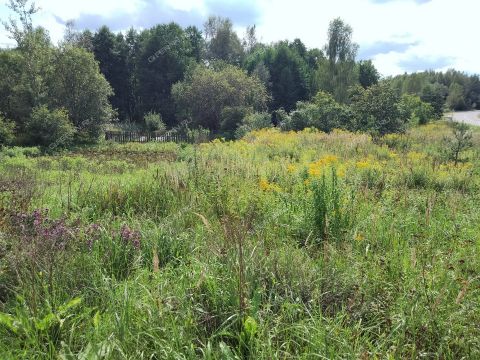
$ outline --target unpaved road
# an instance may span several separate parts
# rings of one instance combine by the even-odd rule
[[[480,110],[475,110],[477,111],[469,111],[450,113],[446,115],[447,118],[451,118],[455,121],[459,122],[463,122],[472,125],[480,126]]]

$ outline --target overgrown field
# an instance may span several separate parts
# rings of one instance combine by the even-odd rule
[[[272,129],[249,133],[243,140],[195,145],[157,144],[104,145],[55,156],[42,156],[32,149],[4,149],[0,154],[0,359],[318,359],[327,358],[370,359],[403,358],[480,359],[480,151],[480,134],[473,133],[473,148],[460,152],[459,161],[454,162],[444,137],[452,137],[447,125],[440,123],[417,128],[404,135],[388,135],[374,141],[367,135],[343,132],[323,133],[311,131],[284,133]]]

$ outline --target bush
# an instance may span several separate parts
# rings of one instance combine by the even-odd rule
[[[65,147],[72,143],[76,130],[69,118],[67,111],[64,109],[56,109],[52,111],[45,106],[41,106],[33,109],[31,116],[26,125],[26,129],[28,140],[31,145],[38,145],[52,148]]]
[[[406,94],[402,96],[399,107],[404,116],[409,119],[410,124],[418,125],[423,125],[427,124],[430,120],[435,118],[435,112],[431,104],[422,101],[419,96]]]
[[[325,132],[329,132],[335,128],[349,128],[350,120],[352,116],[347,106],[337,103],[331,95],[322,91],[320,91],[312,100],[312,102],[297,102],[297,109],[291,113],[289,117],[287,117],[283,114],[282,128],[286,130],[302,130],[308,127],[313,127]]]
[[[462,153],[463,153],[473,147],[472,139],[473,135],[468,125],[464,123],[451,122],[452,133],[452,137],[445,137],[443,141],[444,146],[443,147],[444,156],[449,160],[454,162],[455,166],[460,162]]]
[[[10,145],[13,141],[15,137],[14,134],[14,130],[15,126],[14,123],[4,118],[0,115],[0,147],[4,145]]]
[[[224,136],[228,139],[233,139],[236,131],[238,127],[242,124],[243,119],[248,115],[253,112],[253,109],[249,107],[238,106],[236,107],[227,107],[222,110],[221,117],[221,125],[220,129]]]
[[[144,116],[144,120],[146,128],[149,131],[163,133],[167,132],[166,131],[166,126],[162,119],[161,114],[160,114],[153,112],[149,112]]]
[[[239,126],[235,134],[237,138],[241,138],[251,131],[265,128],[272,127],[271,116],[269,113],[264,112],[260,113],[253,113],[246,116],[243,120],[241,126]]]
[[[404,132],[405,125],[408,120],[404,112],[401,111],[400,102],[400,97],[390,83],[378,83],[366,89],[359,86],[355,88],[351,91],[351,108],[355,115],[356,124],[355,125],[355,130],[368,131],[375,135],[384,135],[390,133]]]

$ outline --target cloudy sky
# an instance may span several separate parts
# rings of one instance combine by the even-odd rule
[[[192,24],[200,27],[210,14],[230,17],[237,27],[238,34],[243,36],[245,26],[256,24],[259,38],[264,42],[301,38],[308,47],[324,47],[329,20],[339,16],[354,28],[354,41],[360,45],[359,58],[371,58],[383,76],[428,69],[443,70],[453,67],[470,73],[480,73],[480,47],[477,24],[480,12],[480,0],[270,0],[81,0],[36,0],[42,11],[35,16],[35,23],[48,29],[53,40],[58,41],[63,35],[66,20],[73,20],[79,29],[88,28],[94,30],[106,23],[114,31],[124,30],[130,27],[145,28],[158,23],[175,21],[183,26]],[[0,0],[0,18],[6,19],[9,13],[4,0]],[[0,45],[5,46],[9,41],[3,29],[0,33]]]

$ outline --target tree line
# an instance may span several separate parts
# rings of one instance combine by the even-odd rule
[[[326,131],[336,128],[383,133],[401,131],[411,122],[422,123],[441,115],[446,104],[456,110],[480,107],[478,76],[469,76],[452,70],[444,74],[429,72],[382,79],[371,61],[356,61],[358,46],[352,40],[352,28],[340,19],[333,19],[328,28],[328,41],[322,49],[308,49],[300,39],[264,44],[258,41],[255,25],[248,28],[242,38],[235,32],[229,19],[212,16],[205,22],[203,30],[193,26],[183,28],[174,23],[162,24],[140,31],[133,29],[115,34],[106,25],[95,31],[76,31],[72,23],[68,24],[63,41],[57,46],[53,45],[46,30],[32,27],[31,18],[37,9],[26,0],[10,0],[10,7],[21,21],[10,20],[5,26],[17,44],[16,48],[0,51],[0,143],[15,143],[60,147],[75,143],[96,141],[107,123],[119,128],[141,128],[160,132],[169,129],[203,128],[231,139],[260,126],[280,126],[286,129],[313,127]]]

